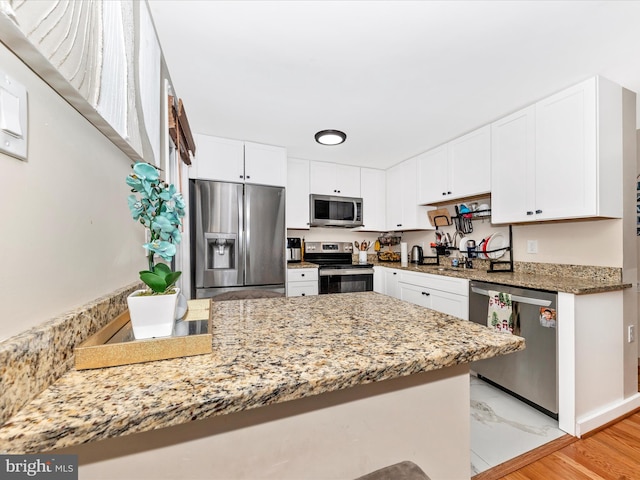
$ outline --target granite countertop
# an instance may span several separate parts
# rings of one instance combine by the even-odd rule
[[[553,265],[542,267],[546,270],[541,269],[541,273],[509,272],[487,272],[487,268],[480,268],[466,269],[459,267],[452,267],[444,265],[418,265],[409,263],[408,267],[402,267],[400,262],[380,262],[373,260],[374,265],[414,272],[433,274],[479,281],[490,282],[504,285],[557,292],[564,292],[578,295],[608,292],[630,288],[632,285],[610,277],[594,274],[592,269],[587,270],[588,274],[581,275],[580,269],[576,269],[576,276],[563,275],[558,272],[546,273],[553,269]]]
[[[0,430],[0,453],[33,453],[185,423],[196,420],[324,393],[354,386],[447,367],[524,349],[524,338],[492,332],[485,327],[373,292],[340,294],[339,303],[333,295],[212,302],[213,328],[213,354],[93,370],[69,371],[16,413]]]
[[[316,269],[320,266],[318,264],[302,261],[300,262],[295,262],[287,263],[287,268],[290,269],[313,268],[317,268]]]
[[[525,271],[487,273],[489,261],[474,260],[475,268],[469,269],[458,267],[452,267],[445,264],[446,256],[441,261],[441,265],[418,265],[410,263],[406,267],[402,267],[400,262],[380,262],[375,255],[368,255],[368,262],[372,265],[408,271],[440,275],[525,288],[569,293],[578,295],[608,292],[630,288],[632,284],[622,282],[620,269],[605,267],[577,266],[534,263],[526,264],[520,264],[516,263],[518,267]],[[287,264],[288,268],[318,268],[317,264],[306,262]]]

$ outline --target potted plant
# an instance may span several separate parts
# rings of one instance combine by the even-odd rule
[[[176,252],[176,246],[181,240],[181,219],[185,214],[185,206],[183,198],[173,184],[168,184],[160,179],[159,170],[154,166],[144,162],[138,162],[132,165],[133,172],[127,176],[126,182],[132,189],[132,193],[128,198],[128,205],[133,219],[140,222],[149,232],[150,238],[143,246],[147,251],[148,270],[140,271],[140,278],[149,288],[134,291],[127,299],[135,339],[167,336],[172,335],[177,301],[180,289],[174,286],[182,273],[178,271],[174,272],[167,264],[155,261],[156,255],[165,261],[170,263]]]

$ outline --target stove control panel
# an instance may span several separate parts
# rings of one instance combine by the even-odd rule
[[[305,253],[324,253],[328,254],[337,253],[347,253],[351,254],[354,250],[353,244],[350,242],[305,242]]]

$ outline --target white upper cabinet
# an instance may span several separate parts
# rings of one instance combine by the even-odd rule
[[[282,147],[261,144],[249,142],[244,142],[244,157],[245,183],[279,186],[287,186],[287,158],[286,149]]]
[[[492,125],[492,177],[491,181],[492,189],[492,222],[497,223],[517,222],[528,221],[527,212],[533,212],[535,207],[535,182],[528,180],[535,178],[535,104],[499,120]]]
[[[490,180],[491,158],[491,146],[490,125],[485,126],[450,142],[449,147],[450,174],[449,181],[451,193],[449,199],[456,199],[489,193],[491,188]]]
[[[309,172],[310,168],[308,160],[289,158],[287,168],[286,207],[286,225],[288,229],[310,229],[309,212]]]
[[[361,196],[363,200],[363,220],[364,226],[358,230],[383,232],[386,231],[386,177],[385,171],[376,169],[366,168],[360,168],[361,192]]]
[[[418,202],[422,204],[427,204],[441,202],[451,197],[451,191],[448,185],[450,176],[449,171],[450,167],[449,158],[449,149],[447,144],[446,144],[417,156],[418,196]]]
[[[387,208],[387,229],[393,231],[415,230],[422,229],[435,229],[429,222],[427,214],[428,207],[418,205],[417,194],[418,183],[416,178],[418,157],[413,157],[387,170],[386,186],[387,196],[386,202]]]
[[[194,178],[230,182],[282,186],[286,185],[287,177],[286,170],[287,166],[286,149],[282,147],[273,146],[227,139],[200,134],[196,134],[197,155],[194,161],[194,166],[190,170],[190,177]]]
[[[622,88],[605,79],[595,77],[538,102],[532,106],[494,123],[492,127],[492,222],[497,223],[522,222],[593,217],[608,217],[617,218],[622,216],[622,194],[620,186],[622,178]]]
[[[244,176],[244,142],[199,134],[195,134],[196,150],[197,154],[194,160],[190,173],[191,178],[235,182],[243,182]]]
[[[310,193],[336,196],[355,197],[361,197],[360,182],[360,167],[324,162],[310,161]]]
[[[418,204],[434,204],[488,193],[490,189],[491,147],[490,126],[487,125],[443,145],[418,156]]]

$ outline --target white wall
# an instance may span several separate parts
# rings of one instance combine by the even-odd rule
[[[0,43],[0,69],[27,87],[29,106],[29,132],[28,161],[24,162],[0,153],[0,250],[3,254],[3,272],[0,276],[0,341],[73,308],[135,281],[145,264],[144,251],[141,246],[144,238],[143,228],[131,219],[127,205],[128,188],[124,182],[132,161]]]

